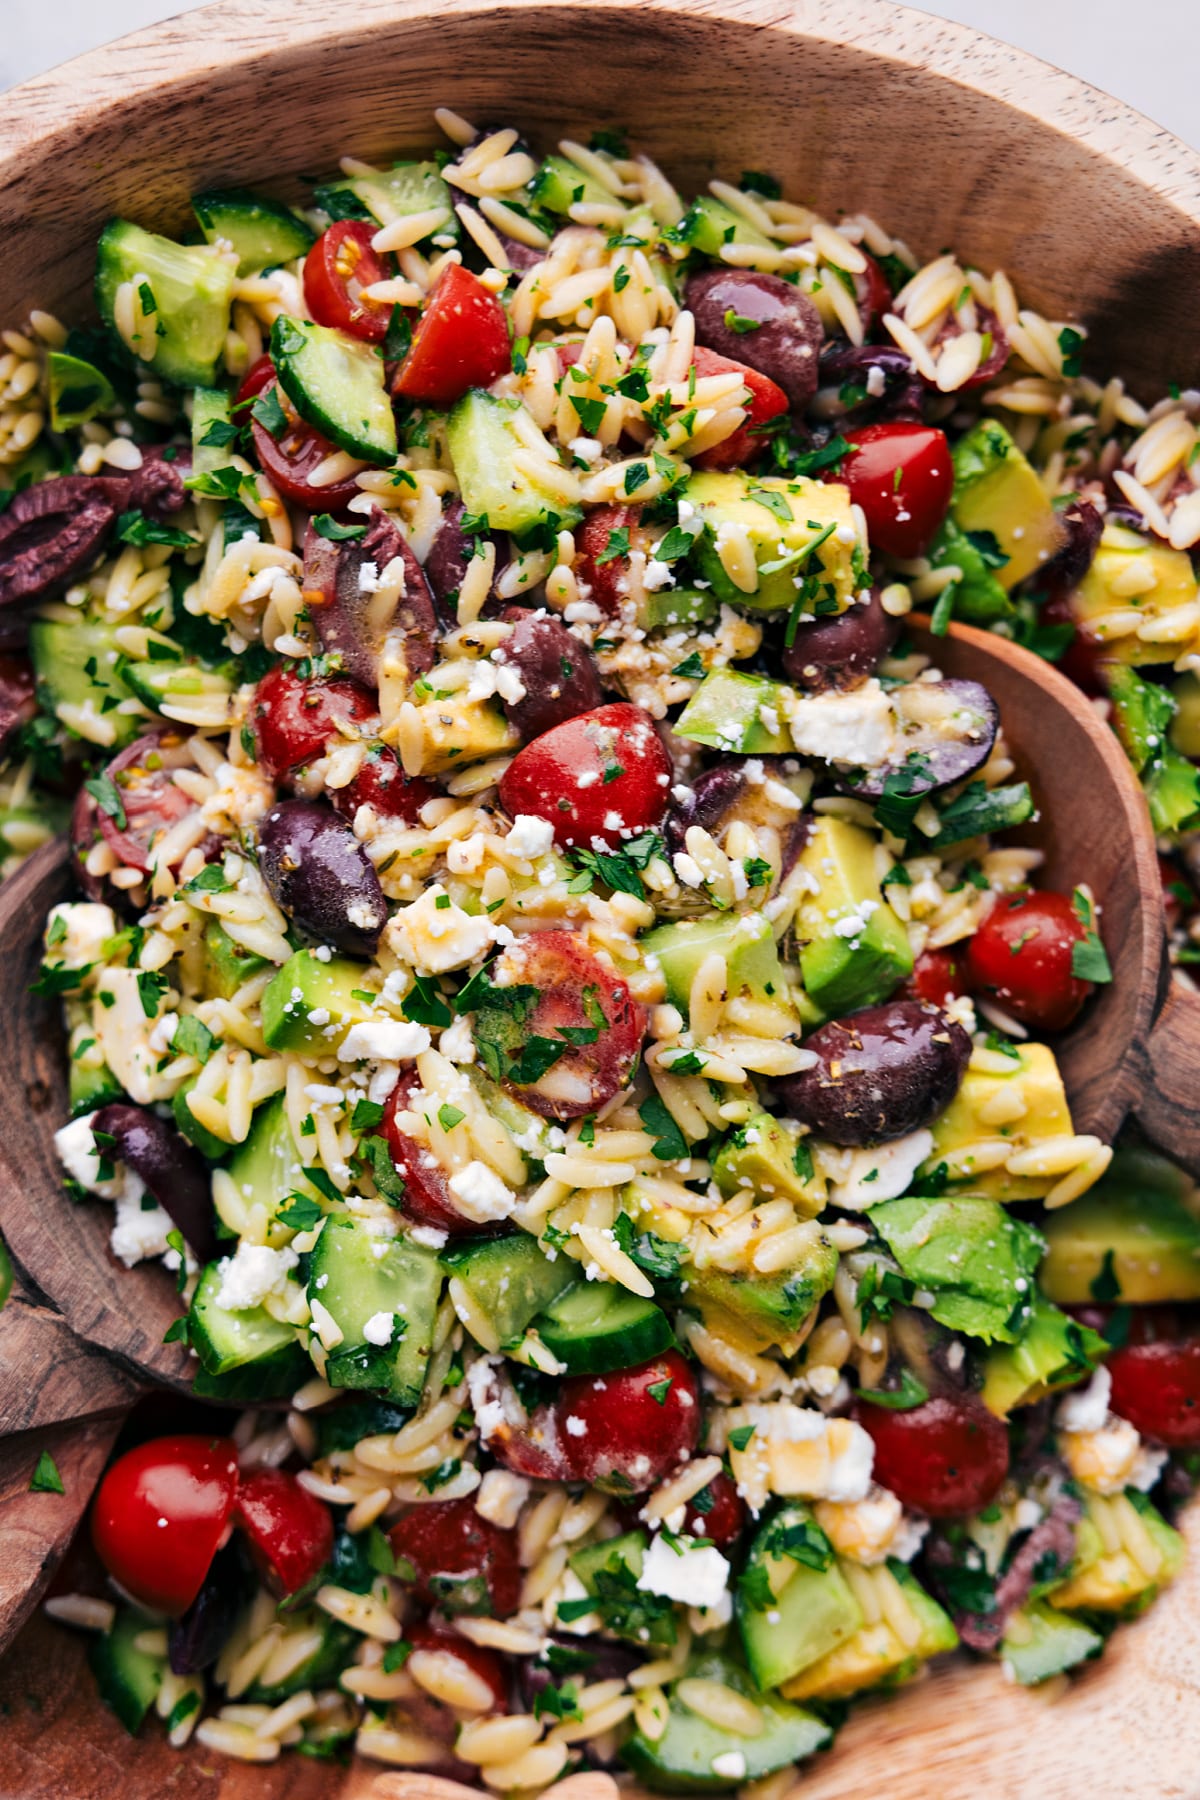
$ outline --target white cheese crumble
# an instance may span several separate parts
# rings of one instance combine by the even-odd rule
[[[378,1311],[367,1319],[362,1328],[364,1341],[382,1347],[391,1342],[395,1327],[395,1314],[387,1311]]]
[[[790,723],[793,742],[798,752],[830,762],[861,768],[875,768],[889,760],[896,741],[895,715],[890,700],[874,677],[863,686],[848,693],[836,692],[798,698],[793,708]]]
[[[552,847],[554,840],[554,828],[550,822],[535,815],[518,814],[505,839],[506,848],[515,855],[527,859],[532,859],[545,855]]]
[[[384,945],[396,958],[423,973],[441,973],[462,967],[480,957],[496,942],[508,942],[511,936],[508,928],[495,925],[486,914],[470,915],[451,900],[443,887],[436,883],[424,891],[416,902],[399,910],[389,922],[383,934]]]
[[[737,1749],[720,1753],[712,1758],[710,1767],[713,1773],[728,1779],[741,1780],[745,1777],[747,1765],[744,1753]]]
[[[638,1589],[701,1608],[717,1607],[727,1591],[730,1566],[728,1560],[713,1546],[696,1547],[681,1539],[677,1550],[660,1532],[652,1538],[643,1560],[642,1570],[637,1582]]]
[[[469,1163],[450,1178],[448,1185],[459,1211],[474,1223],[483,1224],[508,1218],[516,1204],[516,1195],[493,1170],[480,1161],[476,1160]]]
[[[244,1311],[259,1306],[268,1296],[282,1297],[285,1292],[289,1273],[299,1262],[298,1252],[289,1244],[277,1250],[242,1240],[233,1257],[223,1259],[219,1265],[222,1280],[215,1302],[218,1307],[231,1311]]]
[[[364,1060],[392,1063],[413,1059],[429,1049],[432,1041],[429,1030],[424,1026],[410,1022],[381,1018],[354,1024],[348,1030],[338,1050],[338,1060],[345,1062]]]
[[[727,1435],[751,1425],[754,1431],[742,1450],[730,1442],[731,1465],[740,1493],[757,1512],[771,1495],[848,1502],[862,1500],[870,1490],[874,1455],[874,1442],[859,1423],[845,1418],[828,1418],[817,1410],[782,1401],[750,1403],[727,1410],[724,1421]]]
[[[439,1052],[455,1065],[468,1065],[476,1061],[477,1051],[471,1028],[469,1014],[458,1018],[442,1032],[438,1045]]]
[[[504,1529],[516,1528],[522,1507],[532,1492],[530,1481],[505,1469],[493,1468],[484,1474],[475,1498],[475,1509],[480,1516]]]
[[[1092,1432],[1102,1429],[1109,1417],[1112,1383],[1110,1371],[1104,1366],[1097,1368],[1088,1384],[1067,1394],[1057,1407],[1056,1422],[1060,1430],[1073,1433]]]
[[[47,925],[47,949],[58,964],[70,967],[81,967],[101,960],[103,945],[116,934],[116,922],[112,909],[104,904],[88,902],[58,904],[52,908]],[[67,935],[55,942],[50,941],[60,921]]]

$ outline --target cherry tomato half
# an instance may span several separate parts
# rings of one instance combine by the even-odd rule
[[[332,1552],[334,1536],[332,1519],[327,1507],[304,1488],[294,1475],[279,1469],[264,1468],[247,1475],[240,1484],[235,1507],[235,1517],[245,1532],[257,1562],[278,1594],[285,1596],[297,1592],[316,1576]]]
[[[490,1699],[478,1710],[489,1714],[509,1712],[509,1689],[504,1660],[497,1651],[471,1643],[450,1627],[427,1622],[406,1627],[405,1639],[414,1653],[423,1652],[454,1658],[482,1681],[490,1691]]]
[[[912,973],[904,987],[905,995],[942,1007],[967,991],[967,983],[961,957],[954,949],[926,949],[916,960]]]
[[[359,723],[375,715],[378,706],[369,691],[347,675],[324,680],[306,680],[282,665],[268,672],[258,684],[252,708],[260,764],[275,779],[323,754],[329,738],[338,736],[338,722]]]
[[[305,298],[312,317],[319,325],[339,329],[368,342],[383,342],[391,315],[391,305],[363,298],[362,289],[389,279],[390,271],[384,259],[371,247],[376,228],[361,220],[345,220],[334,223],[317,239],[306,256],[303,278]]]
[[[739,1540],[747,1520],[747,1509],[731,1476],[722,1469],[687,1506],[683,1530],[688,1536],[709,1538],[718,1549],[727,1549]]]
[[[183,1613],[196,1597],[229,1526],[238,1488],[237,1448],[230,1438],[199,1436],[173,1436],[151,1440],[125,1453],[106,1472],[93,1503],[91,1525],[93,1545],[109,1574],[139,1602],[172,1615]]]
[[[411,400],[439,407],[449,407],[471,387],[485,387],[512,368],[507,317],[499,300],[471,273],[458,264],[451,264],[443,271],[416,328],[410,349],[398,371],[393,391]]]
[[[967,967],[972,988],[994,996],[1002,1007],[1021,1021],[1043,1031],[1063,1030],[1075,1018],[1091,991],[1091,983],[1072,975],[1073,946],[1086,940],[1086,931],[1067,896],[1049,890],[999,898],[967,945]]]
[[[912,420],[862,426],[844,434],[854,450],[843,458],[840,468],[827,472],[826,479],[844,483],[866,517],[870,547],[901,558],[917,557],[926,549],[946,515],[952,496],[954,475],[948,442],[942,430]]]
[[[522,1579],[515,1531],[506,1530],[483,1518],[476,1510],[471,1496],[457,1500],[417,1506],[394,1525],[388,1535],[393,1553],[413,1566],[417,1598],[449,1614],[486,1614],[503,1619],[517,1609]]]
[[[411,825],[419,823],[420,808],[438,795],[438,789],[426,779],[406,775],[393,751],[381,744],[372,745],[353,779],[343,787],[328,789],[328,797],[335,809],[352,821],[361,805],[370,805],[379,818],[394,818]]]
[[[623,540],[636,548],[634,534],[640,514],[636,509],[616,505],[598,507],[588,512],[576,532],[576,575],[586,586],[590,600],[608,617],[618,617],[627,595],[629,556],[617,547]],[[619,532],[627,533],[627,539],[613,538]]]
[[[250,368],[238,391],[234,409],[235,422],[248,417],[240,408],[272,390],[282,408],[288,423],[277,439],[251,412],[249,421],[258,462],[280,494],[308,512],[337,511],[360,491],[354,479],[323,486],[311,486],[308,478],[323,459],[335,452],[335,446],[299,417],[277,380],[271,359],[265,355]]]
[[[700,1392],[693,1369],[678,1351],[672,1350],[641,1365],[599,1377],[578,1377],[565,1382],[554,1407],[561,1446],[569,1461],[573,1477],[617,1494],[642,1493],[655,1486],[697,1445],[700,1423]]]
[[[911,1410],[895,1411],[859,1401],[854,1413],[875,1444],[874,1479],[894,1493],[905,1507],[937,1519],[971,1513],[987,1505],[999,1490],[1008,1472],[1009,1451],[1007,1427],[973,1396],[938,1396]]]
[[[410,1071],[397,1082],[386,1104],[383,1131],[395,1166],[405,1185],[400,1211],[419,1225],[463,1237],[487,1233],[492,1227],[468,1219],[456,1208],[443,1168],[427,1149],[404,1131],[400,1117],[409,1107],[413,1093],[420,1090],[420,1080],[415,1071]]]
[[[660,825],[669,805],[671,763],[648,714],[632,704],[619,701],[582,714],[540,735],[518,753],[499,782],[500,800],[510,816],[533,815],[550,822],[560,848],[579,844],[598,849],[618,849],[623,839]]]
[[[787,412],[789,404],[787,393],[765,374],[704,347],[697,347],[692,357],[697,379],[734,372],[741,376],[750,395],[746,418],[734,433],[690,459],[697,469],[727,470],[739,467],[761,454],[766,442],[760,429],[771,420]]]
[[[1200,1448],[1200,1335],[1173,1341],[1159,1341],[1125,1345],[1106,1360],[1112,1379],[1111,1411],[1130,1422],[1145,1438],[1172,1449]]]

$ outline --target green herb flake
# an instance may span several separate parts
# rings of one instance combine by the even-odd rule
[[[65,1490],[61,1476],[53,1458],[48,1451],[42,1451],[30,1480],[28,1492],[64,1494]]]

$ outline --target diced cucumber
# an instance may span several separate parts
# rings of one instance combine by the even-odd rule
[[[365,965],[337,955],[323,963],[308,950],[297,951],[273,978],[263,993],[261,1008],[264,1037],[270,1048],[331,1056],[349,1025],[372,1018],[372,1004],[360,996],[367,993]]]
[[[1010,1620],[1001,1645],[1001,1658],[1005,1669],[1018,1684],[1028,1686],[1036,1685],[1099,1655],[1104,1643],[1102,1636],[1082,1621],[1041,1602],[1031,1602],[1014,1614]]]
[[[322,185],[315,190],[314,202],[334,219],[369,216],[382,226],[413,215],[440,208],[444,214],[444,221],[435,226],[432,235],[458,238],[459,222],[453,208],[453,197],[435,162],[399,163],[391,169],[353,176],[337,182]]]
[[[205,387],[194,390],[192,424],[192,469],[194,474],[210,473],[228,463],[232,441],[232,395],[224,389]],[[205,442],[215,426],[217,436],[223,440],[220,444]]]
[[[273,1248],[289,1241],[294,1231],[275,1216],[293,1193],[318,1202],[322,1196],[306,1175],[294,1142],[283,1096],[278,1094],[257,1109],[247,1139],[233,1149],[227,1169],[214,1172],[213,1191],[217,1215],[236,1237],[254,1234],[253,1215],[269,1220],[265,1241]]]
[[[442,1284],[441,1264],[434,1252],[402,1238],[389,1239],[374,1235],[365,1224],[347,1217],[329,1217],[310,1259],[308,1293],[330,1316],[343,1336],[328,1353],[327,1378],[333,1386],[386,1390],[389,1397],[404,1405],[415,1405],[420,1396],[431,1347],[434,1320]],[[393,1330],[388,1342],[377,1345],[366,1338],[364,1327],[378,1315],[393,1315]]]
[[[532,203],[562,217],[568,216],[572,204],[621,205],[620,201],[603,183],[586,173],[561,155],[551,155],[542,164],[529,186],[529,197]]]
[[[115,403],[115,393],[106,375],[91,364],[77,357],[58,351],[52,351],[47,358],[47,375],[50,397],[51,426],[56,431],[65,431],[77,427]]]
[[[134,1640],[152,1625],[150,1618],[129,1608],[121,1608],[110,1630],[93,1638],[89,1647],[88,1660],[102,1700],[114,1713],[130,1734],[136,1734],[157,1699],[167,1667],[167,1658],[154,1656],[136,1648]]]
[[[752,1674],[762,1689],[774,1688],[836,1648],[861,1628],[863,1612],[834,1560],[823,1569],[793,1560],[782,1549],[787,1529],[812,1523],[808,1508],[787,1503],[764,1523],[752,1544],[744,1576],[737,1592],[736,1613],[745,1652]],[[756,1575],[769,1595],[752,1591],[745,1577]]]
[[[567,1375],[599,1374],[640,1364],[671,1346],[675,1338],[667,1314],[653,1302],[608,1282],[576,1281],[533,1321],[534,1328],[552,1354],[566,1366]]]
[[[676,1623],[673,1609],[646,1595],[652,1609],[646,1617],[638,1602],[637,1580],[641,1577],[648,1535],[641,1529],[580,1548],[569,1559],[569,1565],[589,1596],[595,1596],[606,1629],[646,1647],[666,1648],[676,1642]]]
[[[131,742],[145,727],[144,717],[118,710],[120,703],[133,697],[120,671],[120,658],[111,626],[74,617],[70,622],[37,619],[30,625],[29,644],[42,706],[75,734],[114,752]]]
[[[731,669],[713,669],[706,675],[675,724],[676,735],[721,751],[752,755],[784,755],[793,752],[783,685],[765,677]]]
[[[261,1307],[231,1312],[217,1303],[223,1279],[219,1264],[211,1264],[201,1273],[189,1314],[189,1340],[208,1376],[224,1378],[237,1374],[239,1396],[267,1399],[290,1394],[312,1371],[294,1328],[277,1321]],[[220,1391],[232,1397],[228,1381]]]
[[[150,365],[155,374],[183,386],[212,385],[223,357],[235,278],[234,266],[204,247],[182,246],[119,218],[108,223],[98,243],[95,298],[102,318],[116,331],[115,303],[118,290],[126,281],[147,286],[150,294],[141,296],[143,312],[152,310],[158,332],[157,347]]]
[[[317,1434],[318,1455],[324,1457],[336,1451],[350,1450],[365,1437],[389,1434],[399,1431],[412,1415],[412,1409],[370,1397],[352,1397],[312,1415]]]
[[[525,412],[518,400],[496,398],[483,389],[472,389],[455,404],[447,420],[447,442],[467,512],[485,517],[492,529],[509,531],[519,538],[539,528],[569,529],[579,522],[582,509],[568,505],[528,476],[512,469],[513,456],[522,446],[514,428],[517,417]],[[537,432],[532,420],[526,412],[524,430]],[[555,452],[547,441],[545,453],[554,462]]]
[[[268,965],[267,960],[234,942],[217,919],[209,918],[205,925],[203,941],[204,959],[204,991],[206,996],[230,999],[243,984]]]
[[[442,1263],[452,1278],[461,1284],[493,1329],[501,1348],[519,1341],[531,1320],[577,1278],[578,1265],[561,1255],[552,1263],[532,1236],[522,1232],[502,1237],[465,1245],[443,1252]]]
[[[319,1635],[319,1641],[310,1654],[283,1679],[268,1686],[258,1681],[246,1692],[245,1699],[251,1704],[277,1705],[295,1693],[310,1689],[335,1687],[340,1672],[353,1660],[353,1650],[359,1640],[350,1628],[317,1608],[287,1614],[288,1633],[313,1631]]]
[[[638,624],[643,630],[652,631],[658,629],[702,624],[714,617],[718,609],[718,602],[711,590],[677,587],[645,592],[638,606]]]
[[[122,1097],[124,1090],[105,1064],[95,1067],[72,1060],[69,1069],[69,1105],[72,1118],[96,1109]]]
[[[778,251],[778,244],[746,219],[712,196],[701,195],[694,200],[683,218],[668,234],[675,242],[689,246],[713,257],[718,257],[723,246],[728,243]]]
[[[206,1159],[213,1162],[223,1161],[230,1153],[231,1146],[214,1134],[196,1119],[188,1103],[188,1096],[198,1077],[191,1077],[177,1089],[172,1101],[172,1110],[176,1126],[182,1135],[197,1148]]]
[[[303,418],[350,455],[375,464],[392,462],[398,451],[392,403],[384,385],[384,366],[374,347],[329,328],[280,315],[272,327],[271,352],[283,388]]]
[[[233,246],[239,257],[237,272],[240,277],[304,256],[314,240],[313,231],[286,206],[280,202],[241,190],[205,191],[194,197],[191,204],[206,239],[210,244],[221,238]]]
[[[693,1712],[671,1693],[665,1731],[653,1740],[638,1730],[622,1747],[621,1758],[650,1788],[670,1793],[720,1793],[769,1775],[828,1745],[833,1735],[829,1726],[814,1713],[754,1688],[746,1673],[725,1656],[711,1655],[695,1659],[688,1667],[686,1677],[717,1682],[747,1696],[762,1715],[762,1729],[750,1738],[718,1726]]]
[[[155,661],[139,662],[130,661],[124,668],[125,680],[137,698],[152,709],[169,717],[176,716],[168,709],[188,706],[188,702],[207,697],[232,701],[233,684],[225,674],[215,670],[206,670],[193,663]]]

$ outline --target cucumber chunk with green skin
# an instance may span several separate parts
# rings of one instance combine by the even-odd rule
[[[324,1457],[333,1452],[349,1450],[365,1437],[397,1433],[412,1417],[412,1409],[369,1397],[352,1397],[312,1415],[317,1434],[318,1455]]]
[[[192,428],[192,473],[197,474],[211,473],[228,463],[233,443],[232,394],[222,388],[196,388],[193,399]],[[220,444],[205,442],[215,426],[217,436],[223,440]]]
[[[155,375],[182,386],[212,386],[222,362],[236,274],[232,264],[202,247],[180,245],[119,218],[109,222],[98,243],[96,279],[96,302],[102,318],[118,334],[115,314],[116,294],[126,281],[149,289],[141,296],[142,310],[152,316],[157,334],[155,351],[149,365]]]
[[[688,1709],[671,1689],[666,1729],[654,1740],[637,1731],[621,1749],[622,1760],[651,1788],[668,1793],[719,1793],[767,1776],[827,1746],[833,1737],[830,1727],[812,1712],[756,1689],[744,1670],[726,1657],[714,1654],[698,1657],[689,1664],[685,1678],[715,1681],[745,1695],[759,1709],[764,1724],[759,1735],[747,1737],[719,1727]]]
[[[135,1639],[153,1625],[152,1619],[129,1608],[121,1608],[110,1630],[92,1638],[88,1652],[88,1660],[102,1700],[132,1735],[136,1734],[157,1699],[167,1668],[167,1657],[153,1656],[135,1647]]]
[[[309,1656],[282,1680],[268,1685],[256,1681],[246,1693],[245,1700],[251,1704],[277,1705],[294,1694],[310,1689],[335,1687],[341,1670],[352,1662],[354,1647],[360,1640],[350,1628],[317,1608],[286,1614],[288,1632],[316,1631],[321,1639]]]
[[[754,1539],[736,1597],[735,1613],[750,1671],[762,1689],[774,1688],[828,1654],[854,1635],[864,1622],[861,1608],[832,1555],[824,1570],[792,1559],[780,1549],[790,1527],[813,1525],[808,1507],[786,1503],[765,1522]]]
[[[209,918],[205,925],[203,939],[204,967],[204,992],[206,996],[230,999],[244,983],[268,965],[267,959],[247,950],[232,939],[217,919]]]
[[[123,1097],[123,1088],[105,1064],[98,1067],[86,1066],[73,1060],[70,1065],[68,1082],[70,1114],[73,1119]]]
[[[448,1274],[461,1285],[494,1332],[495,1340],[502,1348],[520,1340],[531,1320],[576,1280],[579,1265],[561,1255],[552,1263],[531,1235],[520,1233],[444,1251],[441,1260]]]
[[[435,162],[398,163],[394,168],[351,177],[319,186],[314,193],[314,203],[334,219],[371,217],[382,227],[401,218],[441,209],[445,219],[432,229],[432,234],[458,239],[460,228],[453,208],[454,199]]]
[[[567,1375],[601,1374],[638,1365],[659,1354],[675,1341],[668,1315],[650,1300],[608,1283],[582,1280],[569,1287],[533,1321],[533,1328],[554,1356],[565,1365]]]
[[[681,220],[666,234],[675,242],[687,245],[713,257],[719,257],[722,247],[729,243],[764,249],[777,249],[777,245],[751,222],[712,196],[702,195],[694,200]]]
[[[231,699],[234,685],[227,676],[215,670],[205,670],[193,663],[131,662],[124,666],[124,678],[136,697],[154,710],[170,717],[169,707],[185,706],[201,698]]]
[[[420,1397],[432,1343],[435,1316],[442,1285],[442,1268],[435,1253],[410,1241],[377,1237],[361,1222],[345,1217],[328,1218],[310,1258],[308,1289],[310,1306],[317,1301],[341,1333],[341,1341],[328,1347],[327,1380],[335,1387],[381,1389],[400,1404],[415,1406]],[[381,1315],[392,1318],[392,1329],[386,1343],[374,1342],[365,1329]]]
[[[314,240],[314,233],[292,210],[280,202],[241,190],[205,191],[192,199],[192,207],[207,242],[211,244],[222,238],[238,253],[238,276],[243,277],[275,265],[292,261],[304,255]]]
[[[1020,1685],[1033,1686],[1098,1656],[1103,1648],[1104,1638],[1083,1621],[1040,1602],[1032,1602],[1011,1617],[1000,1650],[1002,1664],[1006,1673]]]
[[[666,1598],[637,1589],[648,1541],[646,1531],[636,1530],[582,1548],[569,1557],[569,1566],[595,1604],[585,1610],[599,1614],[605,1630],[648,1648],[667,1648],[675,1643],[677,1633],[673,1604]],[[579,1617],[585,1601],[560,1602],[560,1616],[566,1624]],[[564,1618],[563,1605],[570,1610]]]
[[[238,1238],[251,1231],[252,1215],[265,1213],[270,1220],[265,1241],[274,1249],[290,1241],[295,1229],[277,1216],[294,1193],[320,1204],[321,1193],[306,1177],[301,1155],[297,1153],[283,1096],[277,1094],[257,1109],[245,1142],[233,1148],[227,1168],[213,1172],[214,1203],[221,1222]]]
[[[330,328],[280,315],[272,327],[271,354],[283,388],[301,416],[346,453],[375,465],[393,461],[398,451],[392,403],[384,385],[384,364],[373,347]]]
[[[212,1162],[222,1161],[230,1154],[231,1146],[213,1133],[196,1119],[188,1103],[188,1095],[196,1083],[197,1077],[192,1077],[182,1084],[172,1099],[172,1110],[176,1126],[182,1135],[197,1148],[206,1159]]]
[[[29,642],[41,706],[79,736],[113,751],[124,747],[146,728],[144,715],[120,711],[120,703],[134,697],[120,671],[121,661],[112,626],[79,618],[67,622],[36,620],[30,625]]]
[[[678,736],[718,750],[755,756],[794,754],[794,745],[786,723],[785,688],[771,679],[731,669],[715,669],[707,673],[673,728]]]
[[[50,413],[52,430],[65,431],[77,427],[114,404],[116,396],[108,377],[93,365],[79,358],[60,351],[53,351],[47,357],[47,376],[50,398]]]
[[[573,204],[614,206],[620,203],[609,188],[561,155],[550,155],[541,165],[529,185],[529,198],[533,204],[561,217],[567,217]]]
[[[221,1381],[215,1392],[226,1397],[276,1398],[292,1392],[304,1379],[310,1364],[293,1328],[276,1320],[261,1307],[232,1311],[217,1303],[224,1277],[219,1264],[210,1264],[201,1274],[189,1312],[188,1337],[199,1358],[203,1374]],[[204,1391],[212,1397],[214,1389],[206,1385]]]
[[[524,414],[526,432],[538,433],[532,419],[517,400],[496,398],[482,389],[471,389],[456,402],[447,419],[447,443],[467,513],[485,518],[491,529],[508,531],[521,538],[538,529],[571,529],[583,516],[579,507],[567,504],[531,477],[513,470],[513,458],[524,446],[514,427],[518,417]],[[557,461],[556,453],[547,441],[546,452],[549,462]]]
[[[638,625],[646,631],[706,623],[716,615],[719,605],[712,592],[692,588],[678,587],[645,592],[638,604]]]
[[[272,979],[263,993],[261,1007],[264,1038],[271,1048],[327,1056],[333,1055],[341,1038],[352,1024],[375,1017],[370,1001],[360,997],[370,991],[365,987],[366,965],[337,955],[322,963],[310,950],[297,951]]]

